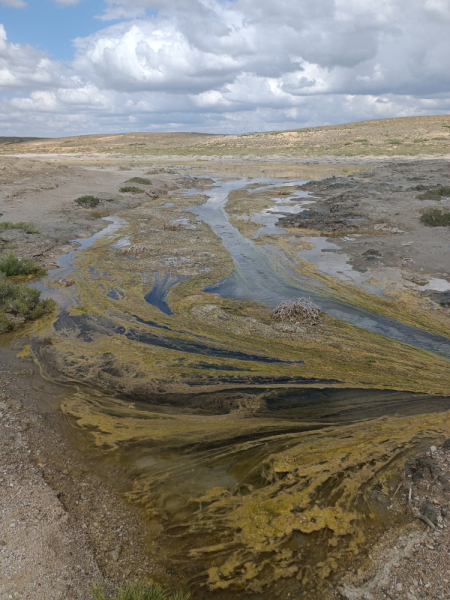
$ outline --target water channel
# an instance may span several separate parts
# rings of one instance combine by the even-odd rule
[[[70,381],[93,369],[92,386],[98,389],[91,394],[88,386],[66,395],[59,404],[62,413],[85,450],[100,463],[113,458],[126,472],[127,500],[142,507],[149,529],[149,552],[176,574],[195,597],[229,600],[235,596],[265,600],[275,597],[281,580],[284,592],[315,600],[320,597],[319,586],[368,545],[389,521],[389,496],[373,489],[380,476],[388,486],[398,467],[415,449],[450,432],[446,415],[450,405],[449,397],[402,391],[337,387],[340,381],[302,378],[303,361],[277,357],[261,348],[256,352],[245,351],[215,326],[197,330],[191,313],[182,314],[172,306],[172,292],[196,279],[173,273],[153,274],[153,282],[142,296],[142,303],[153,308],[152,318],[141,317],[129,299],[128,290],[116,291],[114,263],[129,273],[126,255],[112,263],[114,247],[129,243],[126,215],[109,217],[110,225],[92,237],[78,241],[80,248],[60,259],[59,267],[37,286],[57,300],[61,310],[51,333],[58,337],[60,352],[71,353],[67,366],[82,359]],[[275,247],[246,237],[231,223],[225,207],[231,192],[252,186],[252,193],[286,184],[293,188],[303,181],[261,178],[214,182],[205,203],[188,209],[211,228],[234,260],[234,272],[220,282],[209,284],[203,291],[242,301],[250,301],[272,307],[291,297],[308,296],[327,314],[363,330],[442,357],[450,357],[449,339],[333,298],[325,283],[295,270],[287,256]],[[176,368],[184,369],[179,393],[148,392],[136,375],[120,368],[142,356],[151,357],[146,364],[147,376],[162,363],[166,380],[176,380]],[[60,277],[78,277],[82,260],[94,243],[104,241],[104,249],[94,246],[88,257],[93,260],[76,281],[85,297],[103,287],[109,311],[74,314],[72,309],[80,303],[75,286],[62,289],[53,286]],[[37,357],[50,377],[52,355],[35,343]],[[111,377],[120,384],[130,376],[131,388],[106,389]],[[218,373],[215,380],[207,378],[209,371]]]

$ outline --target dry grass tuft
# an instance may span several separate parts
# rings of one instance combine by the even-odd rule
[[[301,297],[302,298],[293,299],[285,301],[276,308],[273,313],[273,318],[281,322],[297,323],[302,324],[315,325],[319,323],[320,319],[321,311],[317,305],[309,298]]]
[[[183,224],[179,223],[168,223],[170,224],[165,224],[163,227],[164,230],[169,231],[179,231],[185,229],[185,227]]]
[[[143,243],[133,244],[129,246],[125,246],[119,249],[118,252],[120,254],[130,256],[138,256],[142,254],[146,254],[150,253],[151,249],[149,245]]]

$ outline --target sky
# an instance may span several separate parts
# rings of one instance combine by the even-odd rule
[[[296,128],[382,118],[450,113],[450,0],[0,0],[0,134],[45,137],[133,131],[194,131],[210,133],[238,133]]]

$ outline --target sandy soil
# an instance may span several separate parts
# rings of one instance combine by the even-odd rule
[[[181,187],[192,186],[192,179],[171,169],[153,169],[150,176],[146,174],[148,170],[140,165],[134,168],[127,166],[121,171],[121,165],[90,164],[71,165],[40,160],[21,160],[4,156],[0,161],[0,223],[6,221],[12,222],[25,221],[38,229],[41,233],[32,235],[20,230],[11,230],[0,232],[0,249],[14,249],[19,256],[30,256],[41,262],[48,268],[54,267],[57,257],[74,249],[73,241],[77,238],[85,238],[104,228],[105,224],[99,218],[132,207]],[[145,191],[138,194],[120,193],[119,190],[127,180],[136,176],[151,178],[152,185],[139,186]],[[94,195],[102,200],[95,209],[87,209],[76,205],[75,199],[85,195]]]

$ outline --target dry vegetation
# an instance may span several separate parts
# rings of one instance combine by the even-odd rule
[[[302,298],[293,299],[283,302],[277,307],[273,313],[273,317],[277,320],[284,323],[291,323],[315,325],[319,322],[321,312],[318,306],[309,298],[300,297]]]
[[[290,156],[317,156],[324,155],[347,156],[388,156],[399,155],[410,156],[444,154],[450,153],[450,115],[424,117],[412,117],[371,121],[280,131],[234,135],[218,135],[191,133],[132,133],[105,135],[94,135],[55,139],[35,140],[21,140],[0,145],[0,152],[5,154],[20,153],[45,153],[79,154],[97,152],[119,156],[240,156],[244,155],[263,156],[271,155]]]

